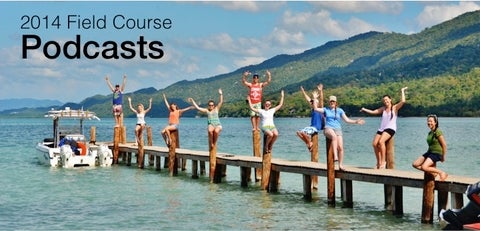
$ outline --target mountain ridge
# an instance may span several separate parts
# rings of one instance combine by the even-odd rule
[[[356,35],[344,40],[332,41],[298,54],[279,54],[256,65],[245,66],[231,72],[203,79],[181,80],[163,89],[145,88],[126,94],[135,96],[136,100],[145,101],[151,97],[155,99],[151,114],[166,117],[168,113],[163,103],[162,93],[165,93],[171,102],[176,102],[181,106],[187,106],[186,97],[193,97],[200,102],[205,102],[209,99],[217,100],[217,89],[222,88],[226,104],[222,110],[223,116],[248,116],[245,101],[247,90],[241,83],[242,73],[247,70],[258,73],[262,76],[267,69],[272,73],[272,83],[263,90],[266,97],[275,99],[282,88],[287,92],[285,109],[279,112],[279,116],[301,116],[308,115],[308,105],[303,104],[299,91],[300,85],[310,90],[319,83],[324,83],[326,94],[334,94],[342,98],[342,107],[349,109],[351,114],[357,114],[355,107],[362,105],[374,107],[379,105],[379,97],[385,93],[394,92],[403,85],[414,85],[409,87],[416,98],[407,99],[409,105],[403,110],[407,116],[418,116],[415,110],[422,112],[428,109],[438,110],[450,116],[480,116],[479,89],[456,83],[455,79],[463,79],[471,85],[480,80],[478,70],[480,63],[480,46],[480,11],[466,13],[448,21],[425,29],[418,33],[409,35],[393,32],[378,32],[372,31]],[[88,108],[103,116],[110,116],[111,96],[96,95],[88,98],[77,104],[68,103],[64,105]],[[467,100],[471,106],[466,113],[459,112],[451,113],[442,108],[453,107],[451,111],[460,110],[460,106],[453,103]],[[447,85],[442,89],[436,85],[425,88],[432,80]],[[431,101],[428,97],[447,99],[445,101]],[[126,116],[133,116],[133,114],[126,110]],[[292,110],[301,113],[291,114]],[[295,102],[291,105],[288,101]]]

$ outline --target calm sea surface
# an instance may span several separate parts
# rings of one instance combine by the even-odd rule
[[[320,177],[319,191],[313,193],[314,200],[310,202],[302,200],[302,175],[282,173],[279,193],[270,194],[260,190],[260,183],[251,182],[248,188],[240,188],[240,170],[229,166],[226,179],[220,184],[209,184],[208,175],[191,180],[190,163],[186,172],[181,172],[175,177],[169,177],[167,170],[157,171],[150,167],[143,170],[122,165],[103,168],[61,169],[39,165],[35,155],[35,146],[38,141],[51,136],[52,123],[50,119],[0,119],[0,154],[4,157],[0,164],[0,229],[5,230],[30,230],[34,229],[63,230],[85,229],[90,230],[246,230],[268,229],[275,230],[323,230],[327,229],[392,230],[439,230],[443,224],[436,219],[433,225],[421,224],[420,220],[422,197],[421,189],[404,187],[404,217],[395,217],[383,209],[383,186],[369,183],[353,182],[354,208],[342,208],[337,189],[337,205],[334,209],[327,206],[326,178]],[[478,129],[480,125],[480,118],[440,118],[440,126],[444,132],[448,146],[447,160],[438,166],[451,174],[478,177],[478,169],[480,165]],[[425,140],[428,130],[425,118],[399,118],[395,144],[396,169],[415,171],[410,163],[427,149]],[[372,167],[376,164],[370,142],[380,122],[380,117],[366,118],[366,125],[344,125],[345,165]],[[295,136],[295,131],[309,124],[309,118],[282,118],[275,121],[281,135],[273,149],[274,157],[292,160],[310,160],[306,146]],[[218,142],[218,151],[241,155],[251,155],[251,127],[249,118],[222,118],[224,129]],[[180,131],[181,147],[207,151],[206,118],[182,118]],[[113,118],[103,118],[102,121],[85,121],[85,132],[88,138],[90,126],[96,126],[97,141],[111,141],[113,133]],[[153,131],[155,145],[164,145],[159,132],[167,122],[167,118],[146,118]],[[133,140],[134,119],[125,119],[129,141]],[[320,161],[325,162],[325,140],[321,135],[320,144]]]

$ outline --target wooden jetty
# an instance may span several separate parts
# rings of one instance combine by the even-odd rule
[[[449,175],[446,181],[436,181],[433,175],[416,170],[408,171],[394,169],[393,140],[388,144],[387,159],[387,169],[376,169],[364,167],[349,166],[343,171],[335,170],[332,149],[329,141],[327,138],[326,147],[327,163],[318,163],[318,150],[312,151],[312,161],[296,161],[273,158],[271,154],[264,153],[260,158],[258,148],[253,149],[253,154],[243,154],[217,153],[215,149],[207,151],[192,150],[179,148],[178,132],[172,133],[171,145],[167,147],[152,146],[150,137],[149,142],[146,146],[129,143],[124,140],[125,135],[120,135],[122,129],[114,128],[114,143],[107,143],[113,150],[115,163],[119,163],[118,158],[123,156],[123,162],[131,164],[132,153],[137,153],[137,165],[143,169],[144,155],[149,155],[149,163],[157,170],[161,169],[161,157],[165,158],[165,168],[169,169],[170,177],[178,174],[179,160],[183,160],[181,169],[185,169],[186,160],[191,160],[191,170],[192,178],[199,178],[199,164],[200,166],[200,174],[205,176],[205,162],[210,162],[209,176],[212,183],[221,183],[221,179],[225,176],[225,170],[227,166],[236,166],[240,168],[241,186],[248,187],[252,168],[257,169],[255,176],[255,181],[262,180],[262,189],[272,192],[277,192],[280,173],[295,173],[303,176],[303,189],[304,197],[308,200],[312,198],[312,189],[317,184],[311,180],[319,176],[327,178],[327,190],[328,202],[329,206],[335,206],[335,180],[340,179],[340,189],[343,207],[353,207],[353,181],[366,182],[384,185],[384,196],[385,208],[397,215],[403,215],[403,187],[423,188],[422,223],[433,223],[433,212],[435,189],[437,193],[437,201],[438,212],[442,209],[448,209],[448,198],[450,193],[450,208],[459,209],[463,207],[463,195],[469,185],[479,182],[478,178]],[[316,142],[319,137],[312,137]],[[151,136],[151,131],[147,135]]]

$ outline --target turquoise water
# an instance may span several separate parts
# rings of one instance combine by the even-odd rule
[[[240,188],[240,170],[229,166],[226,179],[220,184],[209,184],[208,175],[197,179],[191,179],[189,162],[187,171],[170,178],[167,170],[155,171],[152,167],[142,170],[124,165],[102,168],[61,169],[39,165],[35,156],[35,143],[51,134],[51,120],[41,119],[0,119],[0,154],[4,157],[0,164],[0,228],[7,230],[54,229],[137,230],[142,229],[153,230],[251,230],[262,229],[283,230],[344,229],[377,230],[439,230],[443,225],[436,217],[433,225],[420,223],[422,191],[416,188],[404,188],[404,216],[396,217],[383,209],[383,186],[377,184],[353,182],[354,208],[342,208],[339,189],[337,193],[337,205],[334,209],[327,206],[326,189],[326,179],[321,177],[319,190],[313,194],[314,200],[309,202],[302,199],[302,177],[297,174],[282,173],[279,192],[271,194],[261,190],[259,183],[251,182],[248,188]],[[447,160],[438,166],[451,174],[478,177],[477,169],[480,164],[477,133],[480,126],[480,118],[440,118],[440,125],[445,134],[448,146]],[[426,150],[425,136],[428,131],[425,118],[399,118],[395,150],[396,168],[413,171],[410,165],[415,158]],[[373,167],[376,163],[370,143],[379,124],[379,118],[366,118],[366,125],[344,125],[345,155],[345,165]],[[309,124],[309,118],[282,118],[275,120],[281,136],[273,148],[274,157],[295,160],[310,160],[307,148],[295,135],[296,130]],[[241,155],[251,155],[251,126],[248,118],[222,118],[223,130],[218,143],[218,151]],[[207,150],[206,118],[182,118],[180,130],[181,148]],[[98,142],[112,140],[113,122],[112,118],[105,118],[101,121],[86,121],[85,128],[88,137],[90,126],[96,126]],[[147,123],[152,126],[154,145],[164,145],[159,132],[167,122],[166,118],[147,118]],[[129,140],[133,140],[134,119],[125,119]],[[325,146],[323,136],[320,138],[320,161],[325,162]]]

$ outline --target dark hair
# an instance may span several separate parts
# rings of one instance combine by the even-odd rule
[[[429,118],[433,118],[436,124],[435,127],[435,131],[439,126],[439,124],[437,115],[433,114],[429,114],[427,117],[427,119]]]
[[[393,109],[392,111],[393,107],[393,105],[394,104],[390,103],[390,109],[389,107],[391,114],[390,120],[392,120],[394,115],[393,114]],[[382,99],[386,97],[387,97],[391,100],[392,99],[391,96],[390,96],[387,94],[383,96]]]

